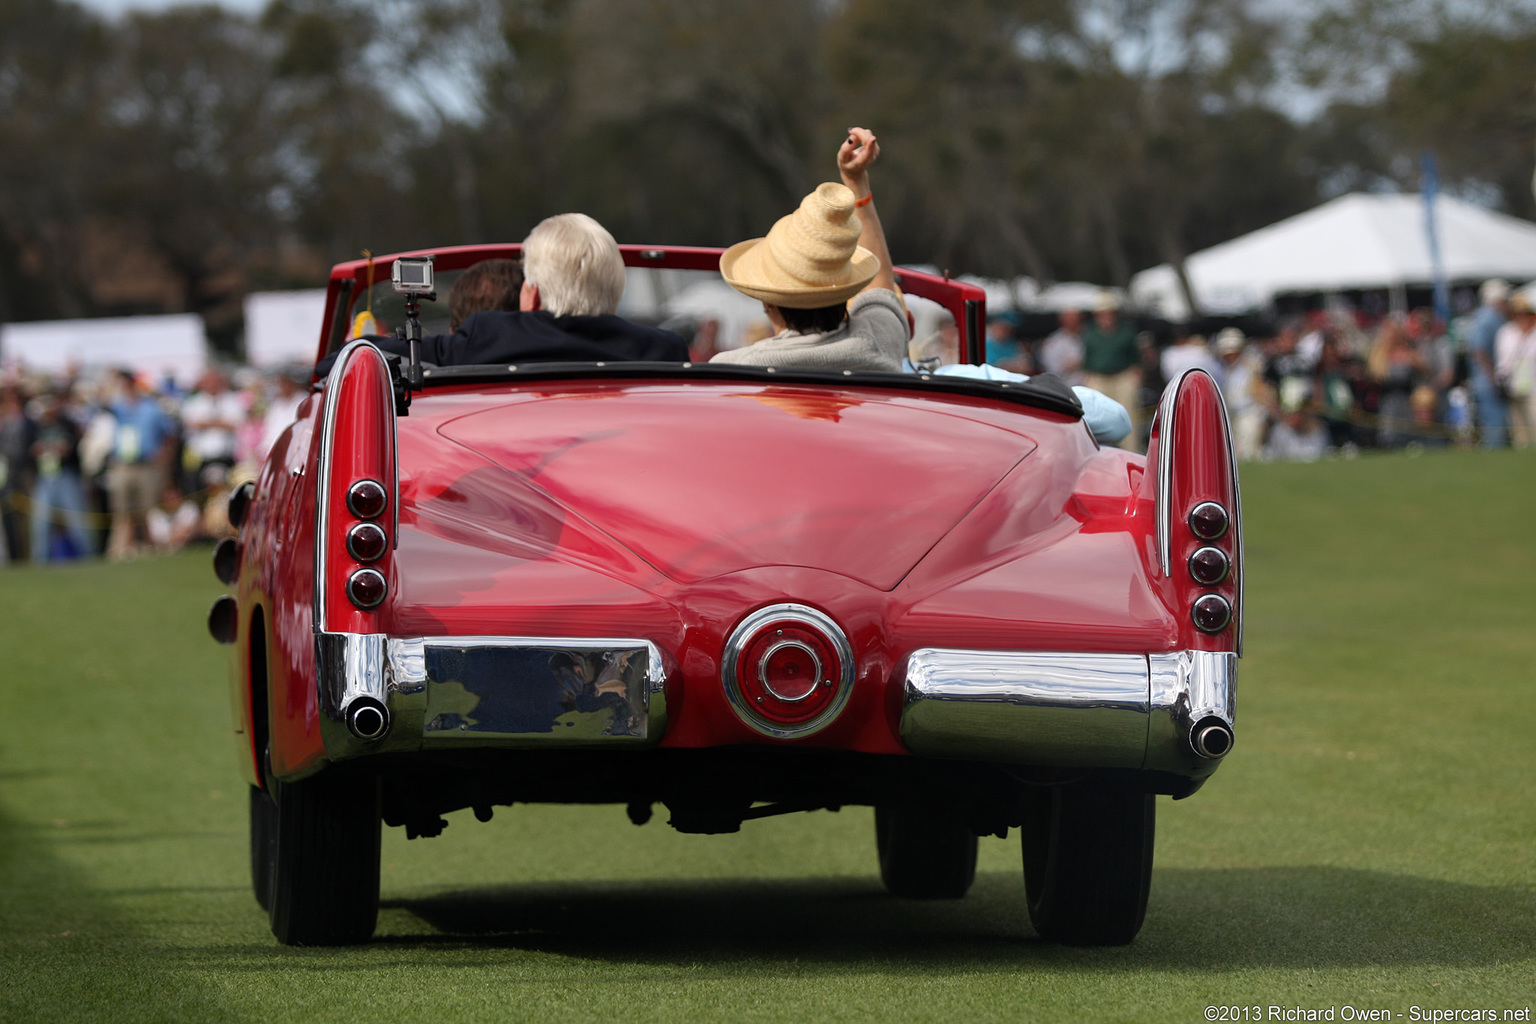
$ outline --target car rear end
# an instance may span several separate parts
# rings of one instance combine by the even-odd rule
[[[1146,459],[1097,446],[1066,389],[949,381],[676,366],[430,368],[404,417],[400,375],[372,344],[347,345],[293,436],[285,465],[268,467],[242,535],[233,623],[237,716],[253,788],[253,865],[280,938],[295,942],[357,941],[373,930],[367,896],[311,913],[304,903],[361,870],[377,904],[377,819],[421,837],[439,833],[449,811],[531,801],[619,803],[641,824],[660,806],[683,832],[728,832],[767,814],[873,804],[882,877],[899,896],[958,897],[970,886],[977,836],[1021,829],[1031,915],[1042,936],[1092,944],[1130,941],[1141,922],[1150,875],[1154,794],[1192,794],[1231,749],[1241,624],[1241,539],[1236,474],[1219,394],[1205,374],[1185,375],[1164,396]],[[353,821],[340,867],[304,880],[305,857],[337,858],[329,819]],[[287,802],[291,842],[282,846],[273,809]]]

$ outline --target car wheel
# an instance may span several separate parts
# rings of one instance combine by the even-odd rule
[[[1028,817],[1022,829],[1023,864],[1030,919],[1041,939],[1077,946],[1123,945],[1132,941],[1144,921],[1150,884],[1155,820],[1154,795],[1099,786],[1069,785],[1043,790],[1034,796]]]
[[[919,805],[885,804],[875,808],[876,836],[882,882],[892,895],[918,899],[959,899],[967,893],[974,879],[977,856],[977,836],[958,815]]]
[[[249,795],[250,850],[252,884],[255,897],[262,910],[270,910],[270,899],[273,864],[275,853],[277,807],[267,791],[251,785]]]
[[[296,783],[276,783],[276,824],[269,912],[272,932],[282,943],[292,945],[342,945],[366,942],[373,933],[378,911],[381,825],[379,779],[368,775],[348,775],[333,769]]]

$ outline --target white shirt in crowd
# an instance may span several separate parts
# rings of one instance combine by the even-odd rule
[[[188,444],[203,462],[218,460],[233,461],[236,455],[236,427],[246,419],[246,402],[240,392],[226,390],[216,394],[199,391],[187,397],[182,406],[182,421],[188,433]]]
[[[269,403],[265,412],[259,450],[255,455],[257,462],[263,461],[284,430],[296,420],[297,410],[307,395],[300,392],[286,397],[279,395],[273,397]]]
[[[1081,334],[1074,334],[1062,328],[1049,335],[1041,345],[1038,356],[1042,370],[1061,376],[1069,385],[1077,385],[1082,383],[1081,367],[1083,356],[1083,345]]]
[[[1497,377],[1512,389],[1517,395],[1530,394],[1536,381],[1536,323],[1528,330],[1522,331],[1516,321],[1511,319],[1500,327],[1495,337],[1495,361]]]
[[[1220,363],[1204,344],[1189,343],[1170,346],[1163,351],[1160,358],[1160,366],[1164,379],[1171,382],[1186,370],[1196,368],[1206,370],[1215,380],[1220,381],[1223,375]]]

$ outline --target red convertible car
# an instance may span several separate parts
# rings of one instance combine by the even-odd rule
[[[1146,458],[1096,443],[1073,392],[1049,375],[1011,384],[919,373],[836,373],[642,362],[423,367],[418,380],[348,327],[366,304],[387,320],[389,257],[334,268],[318,355],[337,357],[259,473],[230,503],[239,536],[216,550],[215,571],[232,590],[210,613],[210,630],[229,647],[234,726],[249,793],[254,892],[284,944],[366,942],[377,923],[381,823],[435,837],[449,811],[521,802],[617,803],[640,825],[659,807],[681,832],[724,833],[769,814],[872,805],[880,877],[897,897],[960,898],[973,881],[978,836],[1020,830],[1029,917],[1042,939],[1083,945],[1129,943],[1143,924],[1152,867],[1155,795],[1192,795],[1232,748],[1236,664],[1241,651],[1242,557],[1238,484],[1225,408],[1210,376],[1193,370],[1169,385],[1156,412]],[[956,319],[964,358],[981,362],[983,292],[937,276],[899,271],[903,291],[941,303]],[[720,250],[622,247],[629,266],[716,271]],[[439,280],[482,259],[517,255],[516,245],[436,250]]]

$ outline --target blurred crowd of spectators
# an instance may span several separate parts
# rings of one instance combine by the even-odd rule
[[[1191,366],[1208,370],[1218,382],[1227,401],[1238,459],[1315,460],[1331,454],[1350,456],[1361,449],[1470,445],[1527,447],[1536,442],[1536,312],[1502,280],[1481,287],[1479,308],[1447,325],[1426,309],[1374,318],[1344,307],[1311,311],[1249,334],[1232,325],[1210,336],[1175,330],[1164,344],[1119,310],[1108,292],[1091,312],[1066,310],[1048,335],[1032,337],[1007,313],[988,321],[986,361],[1022,373],[1050,372],[1096,389],[1126,405],[1138,426],[1123,446],[1144,451],[1153,407],[1167,382]],[[42,562],[103,555],[119,561],[227,536],[226,498],[231,488],[252,477],[306,395],[310,368],[278,373],[208,370],[190,392],[122,370],[56,379],[12,373],[0,377],[0,562]],[[913,360],[957,361],[953,325],[912,346]]]
[[[289,423],[308,389],[308,367],[281,374],[242,369],[233,381],[221,370],[207,370],[192,391],[180,391],[171,380],[155,383],[125,370],[62,379],[12,374],[0,380],[0,562],[45,562],[99,556],[122,560],[175,551],[190,542],[216,540],[229,532],[225,509],[230,488],[252,477],[274,441]]]
[[[1280,319],[1272,328],[1246,334],[1235,325],[1222,328],[1209,337],[1176,329],[1164,346],[1122,314],[1108,295],[1091,314],[1063,311],[1056,331],[1042,338],[1025,338],[1006,314],[989,322],[987,360],[1024,373],[1051,372],[1107,393],[1132,409],[1139,428],[1125,445],[1144,451],[1153,407],[1167,382],[1191,366],[1207,369],[1220,384],[1227,403],[1239,459],[1314,460],[1330,454],[1350,456],[1365,448],[1411,448],[1473,444],[1526,447],[1536,442],[1536,317],[1529,302],[1500,280],[1483,285],[1480,308],[1447,324],[1428,309],[1375,317],[1342,306]]]

